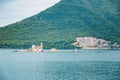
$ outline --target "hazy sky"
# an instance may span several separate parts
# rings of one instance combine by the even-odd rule
[[[59,2],[61,0],[0,0],[0,27],[13,23],[21,20],[25,18],[29,17],[38,13],[41,11],[42,11],[49,7],[54,5],[54,4]]]

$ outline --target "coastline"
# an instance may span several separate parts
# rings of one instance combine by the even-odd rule
[[[11,52],[41,52],[39,53],[46,52],[77,52],[81,50],[120,50],[120,49],[76,49],[78,50],[74,49],[59,49],[55,51],[52,51],[48,49],[46,49],[42,51],[28,51],[27,49],[25,50],[15,50]]]

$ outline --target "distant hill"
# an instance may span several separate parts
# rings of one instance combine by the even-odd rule
[[[107,40],[108,40],[114,43],[115,42],[120,43],[120,9],[119,0],[61,0],[60,2],[53,6],[43,11],[38,14],[23,20],[19,22],[0,28],[0,47],[3,48],[27,48],[31,46],[33,44],[38,44],[42,42],[43,42],[44,46],[44,48],[53,48],[51,47],[60,48],[72,48],[71,43],[74,42],[76,37],[87,36],[91,36],[101,38]]]

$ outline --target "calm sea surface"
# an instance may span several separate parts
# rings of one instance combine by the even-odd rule
[[[40,53],[36,52],[29,52],[31,53],[25,52],[11,52],[15,50],[7,49],[0,49],[0,80],[120,80],[120,50],[80,50],[77,52],[44,52]]]

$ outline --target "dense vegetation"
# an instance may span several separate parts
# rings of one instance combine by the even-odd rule
[[[81,36],[92,36],[101,38],[114,42],[120,43],[120,11],[119,0],[61,0],[60,2],[55,5],[40,13],[31,17],[7,26],[0,28],[0,47],[3,48],[27,48],[31,46],[33,44],[39,44],[42,42],[44,43],[44,47],[47,48],[53,48],[51,47],[60,48],[73,48],[73,46],[71,46],[71,43],[74,42],[76,37]]]

